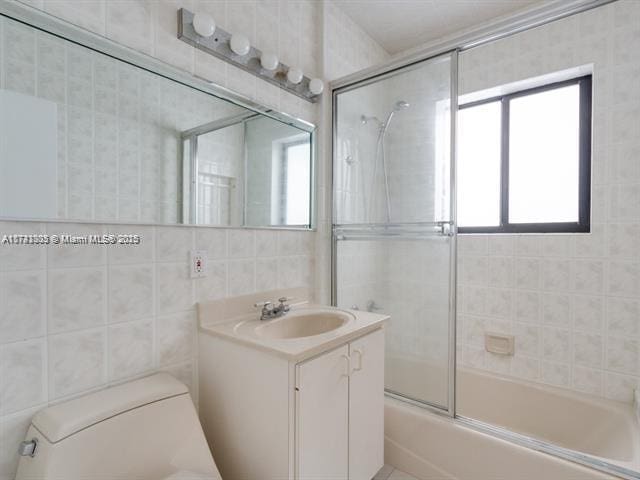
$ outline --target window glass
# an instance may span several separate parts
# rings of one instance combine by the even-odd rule
[[[501,160],[501,109],[500,102],[496,101],[461,110],[458,119],[459,131],[458,170],[457,174],[458,184],[457,208],[459,225],[466,226],[498,226],[500,222],[500,198],[501,188],[500,184]]]
[[[510,103],[509,154],[509,223],[521,223],[577,222],[579,217],[579,112],[580,93],[578,84],[512,99]]]
[[[292,225],[308,225],[310,222],[309,216],[310,194],[310,182],[305,180],[310,179],[310,143],[298,143],[286,147],[286,215],[285,224]]]
[[[460,233],[513,233],[590,232],[591,94],[591,75],[499,96],[460,106],[458,117],[457,185],[457,221]]]

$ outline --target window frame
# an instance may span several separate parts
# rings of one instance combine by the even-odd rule
[[[461,234],[486,233],[590,233],[591,187],[591,149],[592,127],[592,74],[565,80],[459,105],[458,110],[469,108],[489,103],[500,102],[501,108],[501,132],[500,217],[500,226],[477,226],[469,227],[459,226],[457,230]],[[577,222],[513,223],[509,223],[509,149],[510,103],[512,99],[565,87],[572,85],[579,85],[579,185],[578,189],[579,213]]]

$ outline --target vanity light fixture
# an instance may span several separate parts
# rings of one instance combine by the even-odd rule
[[[279,64],[279,60],[276,54],[271,52],[262,52],[260,59],[260,63],[263,68],[270,71],[276,70]]]
[[[214,33],[216,29],[215,19],[210,15],[206,13],[202,12],[196,12],[193,18],[193,27],[197,34],[206,38],[211,37]]]
[[[305,76],[302,70],[298,67],[291,67],[280,62],[277,55],[272,52],[264,52],[251,46],[249,39],[245,35],[238,33],[232,34],[215,25],[213,17],[203,12],[193,13],[185,9],[178,9],[178,38],[188,44],[198,49],[225,61],[312,103],[317,102],[324,89],[324,82],[320,79],[311,79]]]
[[[295,85],[299,84],[302,80],[304,75],[303,76],[303,71],[299,68],[293,67],[288,70],[287,75],[287,79],[290,83]]]
[[[248,38],[241,34],[233,34],[229,42],[229,45],[231,49],[235,54],[240,56],[244,56],[248,54],[251,48],[250,42]]]
[[[310,92],[314,95],[319,95],[323,92],[324,88],[324,84],[322,80],[318,78],[315,78],[309,81],[309,88]]]

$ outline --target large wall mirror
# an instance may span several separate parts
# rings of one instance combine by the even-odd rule
[[[312,228],[313,126],[244,101],[204,83],[201,89],[196,79],[190,84],[177,80],[174,75],[110,54],[93,46],[73,37],[64,38],[6,16],[0,16],[0,63],[3,73],[0,80],[0,219],[59,220],[229,226]],[[117,46],[104,39],[106,47],[118,50]]]

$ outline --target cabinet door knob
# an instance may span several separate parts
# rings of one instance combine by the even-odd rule
[[[362,370],[363,362],[363,351],[360,349],[354,349],[354,357],[357,353],[357,366],[353,369],[353,373],[354,372]]]
[[[350,356],[344,354],[340,356],[345,360],[345,365],[346,367],[345,372],[341,375],[345,377],[350,377],[351,371],[351,360]]]

